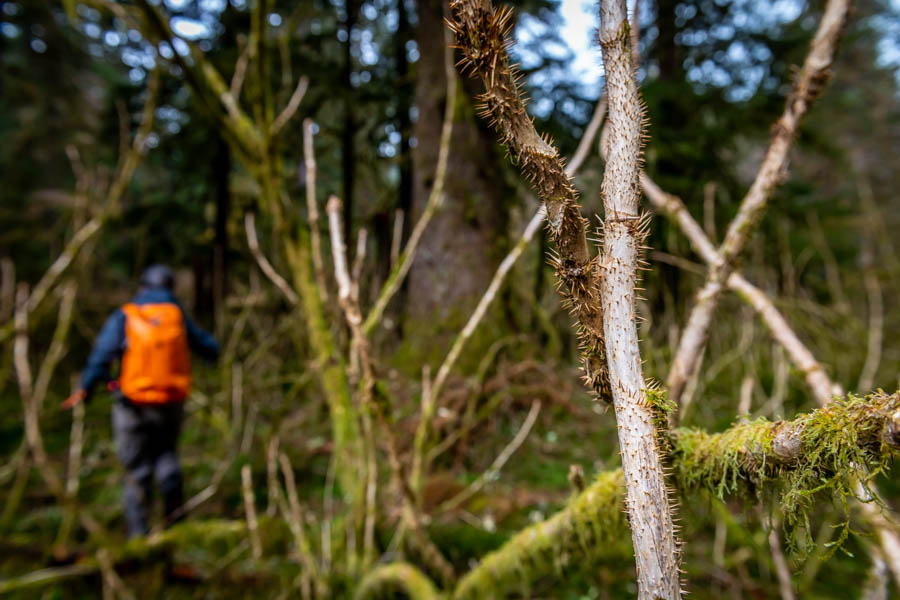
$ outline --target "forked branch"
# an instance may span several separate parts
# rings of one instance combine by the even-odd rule
[[[719,299],[739,257],[763,215],[775,189],[784,179],[788,163],[788,155],[800,121],[827,81],[837,45],[849,11],[849,0],[829,0],[803,65],[794,82],[793,88],[787,99],[785,109],[773,128],[773,137],[754,181],[741,203],[738,213],[729,226],[718,254],[717,262],[712,264],[705,283],[698,293],[673,361],[666,384],[673,401],[680,403],[686,383],[700,361]]]

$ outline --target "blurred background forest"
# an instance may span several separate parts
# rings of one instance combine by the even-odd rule
[[[44,569],[62,576],[20,587],[15,597],[158,597],[293,596],[301,553],[290,550],[293,530],[280,519],[281,480],[291,474],[316,556],[333,598],[350,594],[359,578],[339,516],[348,493],[336,470],[332,393],[321,373],[336,361],[353,383],[362,376],[336,296],[325,201],[336,194],[363,315],[371,313],[424,212],[434,211],[416,247],[408,274],[367,334],[378,360],[377,393],[389,400],[401,459],[416,455],[422,410],[430,414],[418,498],[429,537],[460,573],[519,529],[553,514],[571,496],[570,472],[596,473],[619,464],[614,416],[591,400],[581,382],[576,338],[556,292],[543,230],[527,245],[444,381],[436,407],[420,407],[424,368],[433,376],[539,204],[476,109],[480,82],[464,76],[447,86],[443,4],[438,0],[272,0],[261,18],[248,1],[208,0],[155,2],[180,40],[160,43],[158,31],[134,25],[132,3],[0,1],[0,327],[0,579]],[[849,392],[896,391],[900,372],[900,198],[900,5],[894,0],[856,2],[826,89],[803,122],[792,151],[790,168],[740,266],[744,276],[765,291],[836,383]],[[720,240],[763,155],[796,66],[802,62],[824,1],[638,0],[640,79],[648,120],[645,170],[664,190],[681,198],[712,241]],[[141,270],[158,261],[177,268],[176,294],[197,321],[215,333],[225,349],[218,365],[197,364],[181,448],[192,513],[165,544],[164,556],[123,552],[120,470],[112,447],[108,395],[100,392],[79,416],[59,411],[106,315],[133,296]],[[784,545],[796,595],[803,598],[856,598],[870,572],[864,525],[831,554],[843,507],[824,499],[807,527],[811,539],[776,536],[763,500],[732,498],[721,504],[710,494],[679,499],[687,587],[695,598],[784,598],[772,545]],[[720,432],[739,415],[787,418],[817,406],[802,377],[749,306],[734,295],[726,297],[713,325],[702,369],[690,383],[682,422]],[[551,134],[564,157],[573,155],[601,99],[600,48],[590,48],[591,80],[579,80],[560,2],[516,0],[515,55],[537,127]],[[662,382],[705,268],[673,221],[653,216],[639,314],[645,377]],[[97,224],[46,298],[30,307],[27,328],[47,464],[38,465],[26,450],[21,381],[14,364],[13,319],[18,283],[34,287],[89,223]],[[575,565],[561,581],[533,581],[532,598],[624,598],[636,595],[628,535],[594,564]],[[199,76],[188,43],[216,68],[255,124],[268,123],[261,156],[280,182],[274,192],[246,158],[253,155],[222,123],[224,111],[191,81]],[[575,178],[585,216],[601,214],[602,159],[594,142]],[[311,293],[287,246],[309,224],[326,260]],[[379,552],[397,552],[391,535],[400,510],[379,455],[384,510],[374,534]],[[241,469],[249,465],[263,547],[227,525],[246,519]],[[88,508],[108,537],[109,559],[77,516]],[[77,501],[61,502],[40,473],[45,467],[59,474]],[[446,114],[452,115],[445,176],[436,175]],[[900,510],[900,486],[888,475],[878,482],[888,504]],[[527,434],[500,471],[491,465],[520,430]],[[261,261],[289,281],[287,293],[272,283]],[[432,197],[436,178],[444,186],[438,203]],[[457,496],[486,472],[474,493]],[[98,565],[73,570],[86,555]],[[596,20],[589,1],[582,18]],[[309,191],[319,216],[310,218]]]

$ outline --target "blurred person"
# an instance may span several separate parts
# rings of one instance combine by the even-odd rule
[[[126,471],[124,487],[124,512],[129,539],[149,533],[148,514],[155,480],[163,500],[166,526],[177,520],[183,501],[182,473],[177,454],[177,446],[183,418],[183,402],[190,390],[191,382],[190,350],[213,362],[219,355],[219,346],[213,335],[195,325],[174,297],[174,271],[165,265],[153,265],[146,269],[140,280],[140,287],[134,299],[117,310],[108,318],[96,339],[80,381],[79,389],[62,404],[67,409],[89,399],[95,386],[105,380],[113,394],[112,425],[118,456]],[[111,382],[110,366],[116,358],[121,358],[120,375]]]

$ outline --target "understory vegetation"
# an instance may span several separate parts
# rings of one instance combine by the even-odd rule
[[[740,1],[603,0],[589,12],[596,85],[580,80],[560,3],[546,0],[494,4],[490,0],[128,1],[9,2],[0,3],[0,594],[12,598],[321,598],[500,599],[701,598],[887,598],[900,596],[900,486],[891,467],[900,445],[900,256],[897,246],[900,127],[898,8],[888,0],[789,2],[779,9]],[[182,521],[166,529],[157,498],[151,534],[127,541],[122,510],[123,474],[110,427],[111,395],[103,390],[69,412],[62,409],[106,316],[134,296],[141,271],[154,262],[173,265],[180,304],[218,338],[223,352],[215,365],[196,359],[179,448],[186,482]]]

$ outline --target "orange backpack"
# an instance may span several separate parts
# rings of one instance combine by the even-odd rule
[[[125,397],[136,403],[157,404],[181,401],[189,394],[191,384],[189,348],[183,314],[178,306],[172,303],[145,304],[141,305],[130,303],[122,307],[125,317],[125,330],[126,348],[123,355],[121,373],[119,381],[120,388]]]

